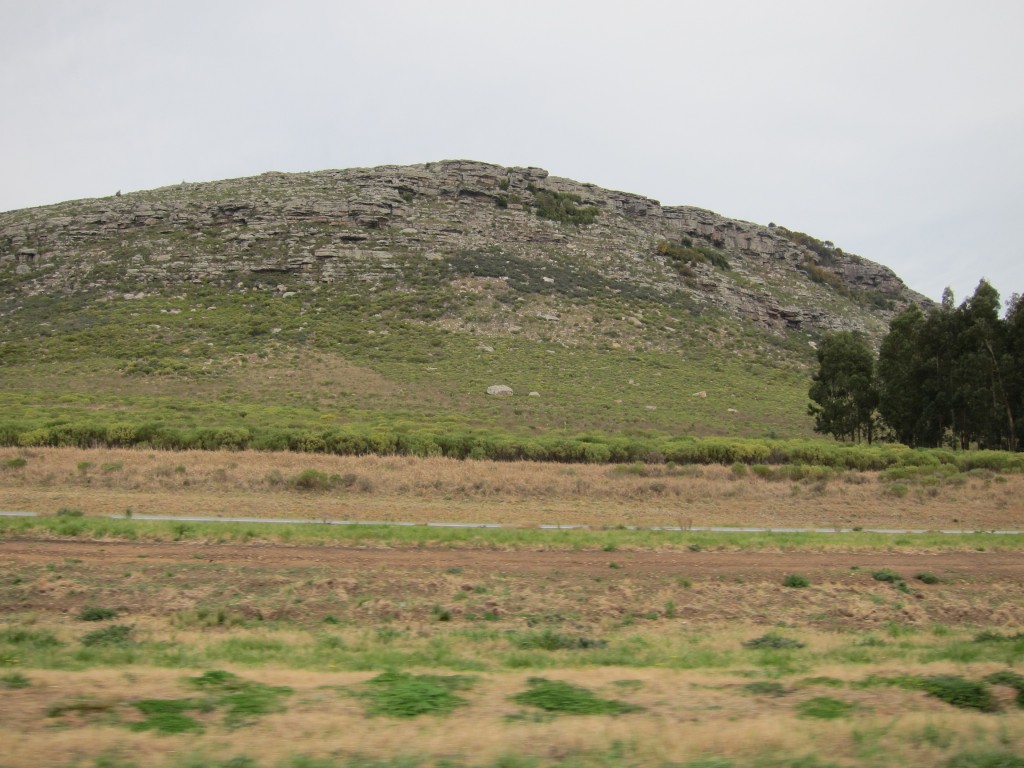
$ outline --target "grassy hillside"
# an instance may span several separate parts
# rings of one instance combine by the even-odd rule
[[[443,432],[482,430],[513,437],[580,434],[805,438],[812,435],[806,396],[815,340],[831,327],[857,327],[877,337],[890,314],[913,297],[890,271],[810,239],[812,250],[787,231],[735,222],[698,209],[662,209],[656,201],[547,177],[544,171],[455,162],[423,166],[284,175],[178,187],[0,215],[0,440],[10,444],[89,443],[44,435],[45,430],[74,429],[85,435],[111,430],[242,430],[266,437],[263,447],[282,447],[274,433],[298,434],[344,426],[395,431],[428,428]],[[512,398],[485,394],[493,383],[513,387]]]
[[[495,427],[518,433],[644,430],[670,434],[798,437],[811,434],[805,411],[809,348],[753,330],[720,344],[702,318],[688,318],[688,332],[673,350],[663,327],[632,330],[650,338],[649,349],[622,346],[619,335],[576,340],[571,344],[542,335],[478,335],[425,322],[451,299],[442,288],[405,293],[384,290],[370,295],[331,291],[303,299],[226,292],[202,288],[122,302],[40,294],[23,300],[18,312],[6,318],[0,400],[4,421],[26,429],[83,421],[98,424],[161,422],[178,427],[243,427],[310,429],[354,422],[392,426],[399,422]],[[508,384],[516,393],[509,399],[486,395],[490,384]],[[654,308],[678,323],[670,309]],[[485,318],[494,309],[477,310]]]

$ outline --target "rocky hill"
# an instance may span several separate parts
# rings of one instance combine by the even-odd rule
[[[397,360],[437,372],[446,360],[465,368],[467,343],[479,354],[511,342],[553,355],[562,350],[602,353],[683,355],[697,362],[724,353],[749,365],[778,366],[804,377],[820,334],[835,329],[858,329],[877,341],[893,315],[911,302],[929,302],[906,287],[891,270],[807,235],[778,226],[736,221],[693,206],[665,206],[649,198],[552,176],[540,168],[509,168],[467,160],[415,165],[285,174],[177,186],[0,214],[0,324],[0,366],[25,366],[94,358],[112,361],[110,376],[195,376],[221,373],[241,358],[255,363],[311,349],[371,370],[401,388],[410,377],[385,368]],[[463,388],[454,372],[434,393]],[[800,406],[790,415],[804,424]],[[618,378],[633,381],[624,367]]]
[[[594,293],[633,290],[734,315],[773,331],[855,328],[875,335],[896,308],[927,299],[910,291],[890,269],[777,227],[732,220],[701,208],[663,206],[655,200],[551,176],[539,168],[507,168],[475,162],[447,161],[420,165],[293,174],[269,173],[253,178],[169,187],[152,191],[0,214],[0,265],[15,274],[16,295],[107,292],[111,298],[200,282],[231,290],[251,288],[288,293],[341,283],[363,283],[370,291],[394,279],[399,287],[416,258],[444,263],[456,290],[495,293],[524,284],[520,293],[580,297],[586,280],[601,280]],[[672,247],[686,240],[719,251],[727,265],[715,266],[697,250],[674,259]],[[534,299],[537,317],[552,303]],[[556,211],[545,219],[545,202]],[[507,318],[506,328],[516,325],[516,316]],[[293,278],[282,288],[278,276]]]

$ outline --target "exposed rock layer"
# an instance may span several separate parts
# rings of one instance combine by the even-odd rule
[[[230,288],[273,290],[284,298],[306,288],[361,284],[370,290],[387,280],[400,286],[411,259],[451,264],[474,253],[515,259],[541,274],[544,285],[563,290],[581,272],[596,273],[610,284],[640,286],[651,295],[685,295],[696,307],[745,319],[775,333],[855,328],[878,339],[892,314],[910,302],[927,304],[929,300],[909,290],[890,269],[836,249],[806,248],[780,228],[736,221],[693,206],[668,207],[648,198],[555,177],[538,168],[509,168],[466,160],[423,164],[294,174],[268,173],[252,178],[173,187],[0,214],[0,276],[8,271],[15,294],[96,292],[126,298],[180,284],[211,283]],[[538,216],[541,193],[554,193],[570,210],[595,209],[592,224],[561,223]],[[680,264],[658,246],[662,243],[694,243],[721,254],[728,269],[699,259]],[[492,279],[488,290],[500,290],[507,276],[454,269],[451,284],[460,290]],[[560,320],[559,306],[537,306],[533,316],[557,325]]]

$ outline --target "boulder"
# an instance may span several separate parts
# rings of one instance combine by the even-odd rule
[[[486,389],[487,394],[494,396],[512,396],[513,392],[512,388],[506,385],[502,385],[491,385]]]

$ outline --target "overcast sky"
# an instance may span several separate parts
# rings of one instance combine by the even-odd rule
[[[697,205],[736,218],[804,231],[894,269],[911,287],[935,299],[950,285],[959,304],[984,276],[1006,297],[1024,290],[1024,252],[1018,224],[1024,205],[1024,3],[1019,0],[832,0],[574,1],[335,0],[0,0],[0,211],[173,184],[252,175],[270,170],[300,171],[465,158],[502,164],[542,166],[554,174],[652,197],[667,205]]]

